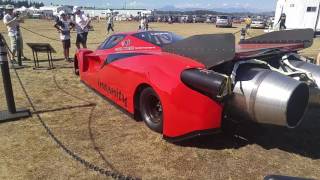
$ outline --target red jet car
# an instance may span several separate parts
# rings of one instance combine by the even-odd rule
[[[273,42],[265,36],[243,42],[235,47],[235,36],[231,34],[220,34],[198,35],[187,38],[183,38],[170,32],[160,31],[150,31],[126,33],[118,33],[108,37],[96,50],[80,49],[75,56],[75,72],[79,75],[82,82],[100,94],[111,100],[137,118],[142,119],[150,129],[163,134],[164,138],[172,141],[203,134],[214,132],[221,129],[222,121],[232,118],[249,119],[259,123],[285,126],[293,128],[299,125],[308,105],[310,88],[316,88],[320,85],[319,72],[311,72],[310,68],[316,69],[315,65],[305,62],[303,58],[294,52],[312,44],[311,31],[294,31],[296,39],[292,40],[292,34],[285,37],[281,36],[281,41]]]

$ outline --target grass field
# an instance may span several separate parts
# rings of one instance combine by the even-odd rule
[[[260,127],[250,124],[242,126],[235,132],[248,140],[236,138],[230,134],[221,134],[202,137],[178,144],[172,144],[164,141],[160,135],[152,132],[141,122],[137,122],[114,106],[92,92],[79,82],[79,78],[73,75],[72,64],[64,63],[60,42],[49,40],[23,30],[24,42],[49,42],[58,52],[54,55],[56,70],[32,70],[33,61],[23,62],[30,67],[18,71],[24,85],[36,109],[32,118],[15,122],[0,124],[0,179],[104,179],[105,177],[87,169],[67,155],[48,135],[34,114],[39,114],[52,130],[57,137],[70,149],[86,159],[104,168],[147,179],[261,179],[268,174],[278,174],[319,179],[320,175],[320,116],[314,109],[310,111],[301,127],[295,130],[291,130],[275,127]],[[239,27],[227,29],[216,29],[214,25],[202,24],[155,24],[150,25],[155,30],[166,30],[175,32],[184,36],[190,36],[195,34],[237,32]],[[58,34],[53,28],[53,22],[38,20],[27,20],[23,26],[44,35],[54,38],[58,38]],[[105,38],[105,26],[103,22],[94,24],[95,31],[89,33],[89,48],[96,48],[98,42],[102,42]],[[17,107],[31,107],[18,83],[17,76],[11,71]],[[137,30],[138,23],[124,23],[115,24],[116,32]],[[303,51],[305,55],[315,57],[320,47],[320,41],[317,39],[312,47]],[[0,110],[6,109],[2,83],[0,81]],[[32,60],[32,54],[29,48],[25,46],[25,55]],[[263,34],[262,30],[252,30],[249,34],[254,35]],[[5,34],[6,30],[1,22],[0,32]],[[47,62],[43,62],[41,66],[47,66]],[[89,106],[92,101],[97,106]],[[72,41],[76,40],[73,33]],[[75,49],[73,45],[71,55]]]

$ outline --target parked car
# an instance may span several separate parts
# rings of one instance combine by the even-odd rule
[[[215,18],[212,16],[207,16],[206,21],[206,23],[214,23],[215,22]]]
[[[147,18],[149,23],[150,22],[156,22],[156,17],[151,15],[152,16],[148,16]]]
[[[245,21],[241,18],[234,18],[233,21],[234,24],[240,24]]]
[[[224,16],[217,16],[216,21],[216,27],[232,27],[232,20],[230,16],[222,15]]]
[[[264,29],[266,28],[266,22],[263,20],[253,20],[251,26],[251,28]]]
[[[192,23],[193,21],[193,17],[189,15],[184,15],[180,17],[180,22],[183,23]]]
[[[194,15],[193,18],[193,23],[204,23],[206,21],[206,17],[202,16],[198,16]]]
[[[74,60],[74,71],[86,85],[122,108],[138,120],[143,120],[150,129],[156,132],[162,133],[164,138],[170,141],[176,141],[201,135],[220,132],[224,124],[234,120],[242,121],[247,120],[257,123],[294,128],[300,124],[308,107],[309,99],[313,92],[320,90],[320,68],[316,65],[305,62],[299,54],[293,54],[297,51],[311,46],[314,33],[312,29],[289,31],[278,31],[248,39],[235,48],[235,36],[231,34],[211,34],[197,35],[187,38],[183,38],[170,32],[162,31],[127,32],[117,33],[110,36],[95,50],[81,49],[77,51]],[[281,57],[288,57],[287,61],[283,62]],[[198,51],[203,48],[207,51]]]

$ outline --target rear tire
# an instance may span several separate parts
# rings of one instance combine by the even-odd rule
[[[141,116],[146,125],[152,130],[159,133],[162,133],[163,129],[163,111],[161,102],[159,97],[154,91],[152,88],[149,87],[144,89],[141,93],[139,102],[139,107],[141,114]]]

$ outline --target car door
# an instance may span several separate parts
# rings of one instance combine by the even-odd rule
[[[113,66],[111,62],[115,60],[121,56],[116,50],[120,43],[125,39],[126,35],[121,34],[117,34],[110,37],[108,41],[102,46],[100,46],[98,52],[97,50],[95,56],[100,60],[100,64],[98,72],[97,71],[95,80],[97,84],[97,89],[100,93],[113,101],[122,107],[126,108],[128,103],[127,102],[128,98],[126,96],[127,93],[119,86],[119,82],[121,84],[120,74],[124,72]]]
[[[97,80],[99,76],[99,72],[104,63],[105,59],[107,58],[108,54],[112,53],[112,51],[110,47],[110,42],[112,41],[113,37],[112,35],[111,37],[107,38],[98,48],[97,50],[91,53],[86,54],[84,58],[84,67],[83,72],[85,75],[83,76],[83,80],[89,84],[94,88],[97,89]]]

